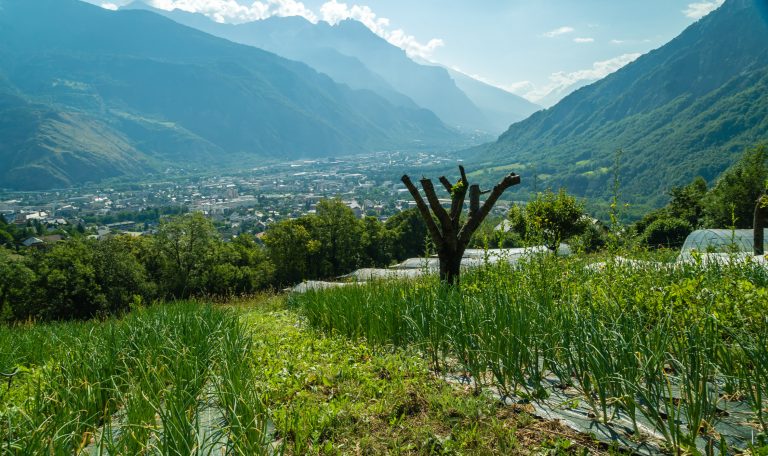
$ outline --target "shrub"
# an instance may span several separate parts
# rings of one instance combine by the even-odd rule
[[[646,228],[642,234],[642,239],[643,243],[650,247],[655,247],[659,246],[664,247],[677,248],[681,247],[687,236],[694,230],[688,221],[677,218],[669,217],[667,218],[661,218],[654,221]]]

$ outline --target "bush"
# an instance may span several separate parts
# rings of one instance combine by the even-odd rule
[[[529,239],[532,238],[544,243],[548,248],[554,251],[559,247],[560,243],[583,233],[586,228],[588,220],[585,216],[584,204],[568,193],[564,189],[560,189],[557,194],[549,190],[543,193],[539,193],[523,209],[517,206],[513,206],[508,215],[510,222],[511,229],[522,237]]]
[[[577,252],[592,253],[598,251],[606,246],[608,241],[608,232],[604,225],[600,222],[589,223],[588,222],[584,224],[584,229],[582,233],[573,237],[570,241],[571,247]]]
[[[687,237],[694,229],[688,221],[677,218],[661,218],[652,222],[644,231],[642,235],[642,242],[650,247],[660,247],[677,248],[681,247]]]

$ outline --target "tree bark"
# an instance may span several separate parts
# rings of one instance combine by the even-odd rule
[[[460,281],[461,263],[465,249],[465,248],[454,250],[444,250],[438,253],[439,262],[440,264],[439,275],[441,282],[454,286],[459,285]]]
[[[764,255],[764,231],[766,223],[766,217],[768,214],[768,195],[762,195],[758,200],[755,207],[753,225],[753,231],[754,255]]]
[[[443,175],[439,180],[443,187],[451,195],[451,207],[449,212],[441,205],[431,180],[424,178],[420,181],[428,202],[426,202],[408,176],[402,176],[402,181],[411,194],[437,248],[440,267],[440,280],[451,285],[459,285],[461,260],[473,234],[484,220],[500,196],[507,188],[520,183],[520,176],[513,173],[509,174],[492,189],[487,200],[480,206],[480,195],[487,192],[481,192],[478,185],[470,186],[463,166],[458,166],[462,177],[454,187]],[[460,224],[464,203],[468,190],[470,194],[470,210],[466,221],[462,227]],[[440,226],[433,219],[433,213]]]

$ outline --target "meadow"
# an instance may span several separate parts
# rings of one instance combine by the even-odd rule
[[[442,286],[435,277],[408,282],[383,282],[293,295],[289,301],[316,329],[366,342],[381,350],[396,348],[418,350],[438,376],[455,375],[479,391],[494,390],[501,399],[540,404],[561,391],[574,392],[575,402],[588,405],[591,420],[608,426],[622,418],[631,422],[626,433],[633,441],[659,440],[661,450],[677,453],[731,453],[762,446],[768,425],[764,402],[768,391],[768,323],[765,310],[768,303],[768,271],[758,263],[705,265],[700,261],[674,266],[670,263],[631,264],[610,258],[597,268],[593,259],[538,256],[520,265],[492,265],[465,273],[460,288]]]

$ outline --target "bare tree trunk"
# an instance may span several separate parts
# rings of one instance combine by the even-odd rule
[[[459,166],[461,177],[455,186],[443,176],[439,178],[440,182],[451,197],[451,205],[450,212],[443,208],[438,198],[431,180],[424,178],[420,181],[426,197],[427,203],[408,176],[404,175],[401,179],[411,194],[434,242],[437,247],[440,266],[440,280],[453,286],[459,284],[462,257],[474,233],[488,214],[498,199],[506,189],[520,183],[520,176],[510,173],[489,192],[481,192],[478,185],[470,186],[463,166]],[[466,223],[459,225],[466,195],[470,191],[470,207]],[[480,194],[491,192],[489,198],[480,206]]]
[[[753,229],[754,255],[764,255],[764,231],[766,223],[766,217],[768,214],[768,195],[762,195],[758,200],[756,204],[754,214]]]
[[[442,282],[452,285],[458,285],[460,281],[460,277],[461,263],[465,249],[459,250],[447,250],[439,252],[438,255],[440,265],[439,276]]]

